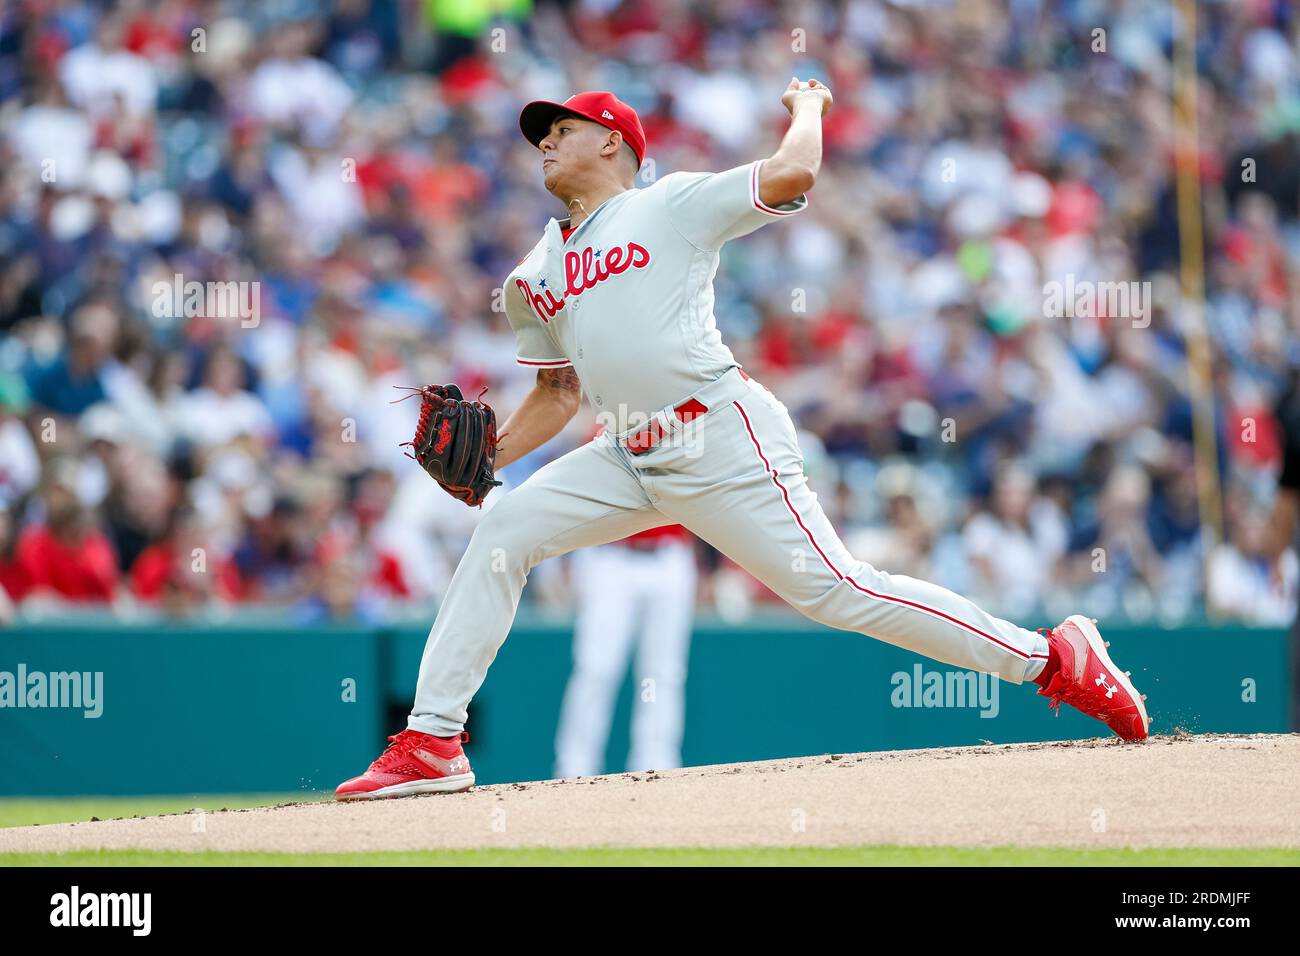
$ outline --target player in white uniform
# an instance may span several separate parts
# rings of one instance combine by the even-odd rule
[[[601,773],[616,699],[632,657],[634,693],[627,770],[671,769],[680,766],[685,704],[684,695],[696,593],[697,571],[691,536],[678,524],[646,530],[616,543],[587,549],[575,554],[572,566],[578,603],[573,646],[573,668],[564,695],[557,732],[555,773],[557,777],[588,776]]]
[[[502,426],[496,466],[504,467],[555,436],[576,413],[585,390],[606,428],[598,437],[543,467],[484,514],[451,581],[423,654],[414,706],[406,728],[364,774],[339,785],[340,800],[466,789],[474,779],[462,747],[467,707],[510,629],[528,572],[544,559],[669,523],[679,523],[739,564],[809,618],[830,626],[861,633],[962,668],[991,673],[1013,683],[1035,680],[1055,706],[1064,701],[1103,721],[1126,740],[1145,739],[1149,725],[1142,699],[1126,676],[1115,670],[1093,621],[1076,614],[1049,631],[1035,632],[992,616],[965,598],[931,583],[878,570],[848,553],[806,482],[794,427],[783,403],[742,371],[716,329],[712,286],[722,244],[804,210],[822,161],[821,119],[833,100],[823,84],[793,81],[781,97],[792,123],[773,156],[719,173],[673,173],[640,190],[633,185],[646,148],[636,112],[608,92],[581,93],[563,103],[531,102],[520,115],[521,131],[541,151],[545,186],[570,212],[565,223],[554,220],[505,282],[506,311],[518,341],[518,362],[539,369],[537,385]]]

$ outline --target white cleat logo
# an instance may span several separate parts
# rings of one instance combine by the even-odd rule
[[[457,757],[452,760],[448,766],[449,770],[454,773],[459,772],[467,768],[468,763],[465,757]]]
[[[1098,678],[1096,678],[1094,682],[1096,686],[1105,687],[1107,700],[1111,698],[1118,692],[1119,688],[1117,684],[1113,686],[1106,683],[1106,675],[1103,671]]]

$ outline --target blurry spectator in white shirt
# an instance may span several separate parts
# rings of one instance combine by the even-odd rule
[[[1300,563],[1294,550],[1288,547],[1274,562],[1267,553],[1267,520],[1262,512],[1229,498],[1227,510],[1227,541],[1213,549],[1208,563],[1206,604],[1211,613],[1248,624],[1275,627],[1288,627],[1297,615],[1297,596],[1300,591]]]
[[[122,27],[115,17],[108,15],[99,22],[95,41],[81,45],[68,53],[59,63],[59,75],[71,102],[85,109],[94,117],[114,112],[120,103],[130,117],[153,115],[157,105],[158,88],[154,65],[150,61],[122,47]]]
[[[1068,532],[1065,521],[1054,502],[1035,494],[1035,477],[1019,463],[1011,462],[1002,465],[994,484],[991,508],[977,512],[965,526],[962,537],[966,556],[972,567],[974,588],[999,612],[1009,617],[1024,617],[1039,607],[1057,562],[1064,553],[1068,542]]]
[[[0,508],[8,507],[23,498],[36,487],[40,477],[40,460],[30,432],[19,416],[25,413],[30,404],[25,385],[20,377],[9,373],[0,372]]]
[[[243,436],[249,436],[263,443],[272,437],[273,428],[270,414],[261,399],[245,389],[243,368],[237,356],[226,348],[218,348],[209,356],[202,386],[186,396],[181,408],[181,428],[188,439],[199,447],[221,447]]]
[[[282,127],[297,127],[312,139],[331,139],[341,121],[353,104],[354,96],[350,87],[333,65],[309,55],[313,40],[313,28],[308,22],[280,25],[269,41],[268,57],[253,72],[247,89],[248,107],[261,120]]]

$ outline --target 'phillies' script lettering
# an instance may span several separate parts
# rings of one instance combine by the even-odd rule
[[[544,324],[548,322],[564,305],[564,299],[556,299],[550,289],[545,289],[545,296],[534,291],[526,280],[518,277],[516,284],[529,304]]]
[[[631,268],[644,268],[652,261],[649,251],[639,243],[629,242],[626,247],[614,246],[607,251],[595,250],[591,247],[566,252],[564,259],[566,284],[565,297],[557,298],[550,289],[543,287],[544,292],[535,291],[524,278],[516,278],[516,284],[527,302],[544,324],[565,306],[568,296],[579,295],[613,276],[619,275]]]
[[[566,295],[578,295],[613,276],[621,274],[630,268],[644,268],[650,263],[649,251],[635,242],[628,242],[626,249],[615,245],[598,258],[591,247],[565,252]]]

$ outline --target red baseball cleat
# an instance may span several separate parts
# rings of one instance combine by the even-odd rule
[[[1103,722],[1125,741],[1139,741],[1147,738],[1150,721],[1144,705],[1145,696],[1138,693],[1129,679],[1128,672],[1118,671],[1106,650],[1108,643],[1102,640],[1095,621],[1079,615],[1072,615],[1051,631],[1043,630],[1060,663],[1060,667],[1038,694],[1051,698],[1051,707],[1058,712],[1062,701]]]
[[[461,744],[469,739],[465,734],[447,739],[408,729],[388,738],[391,743],[381,756],[375,760],[364,774],[347,780],[336,789],[336,800],[380,799],[430,792],[459,792],[474,786],[475,778]]]

